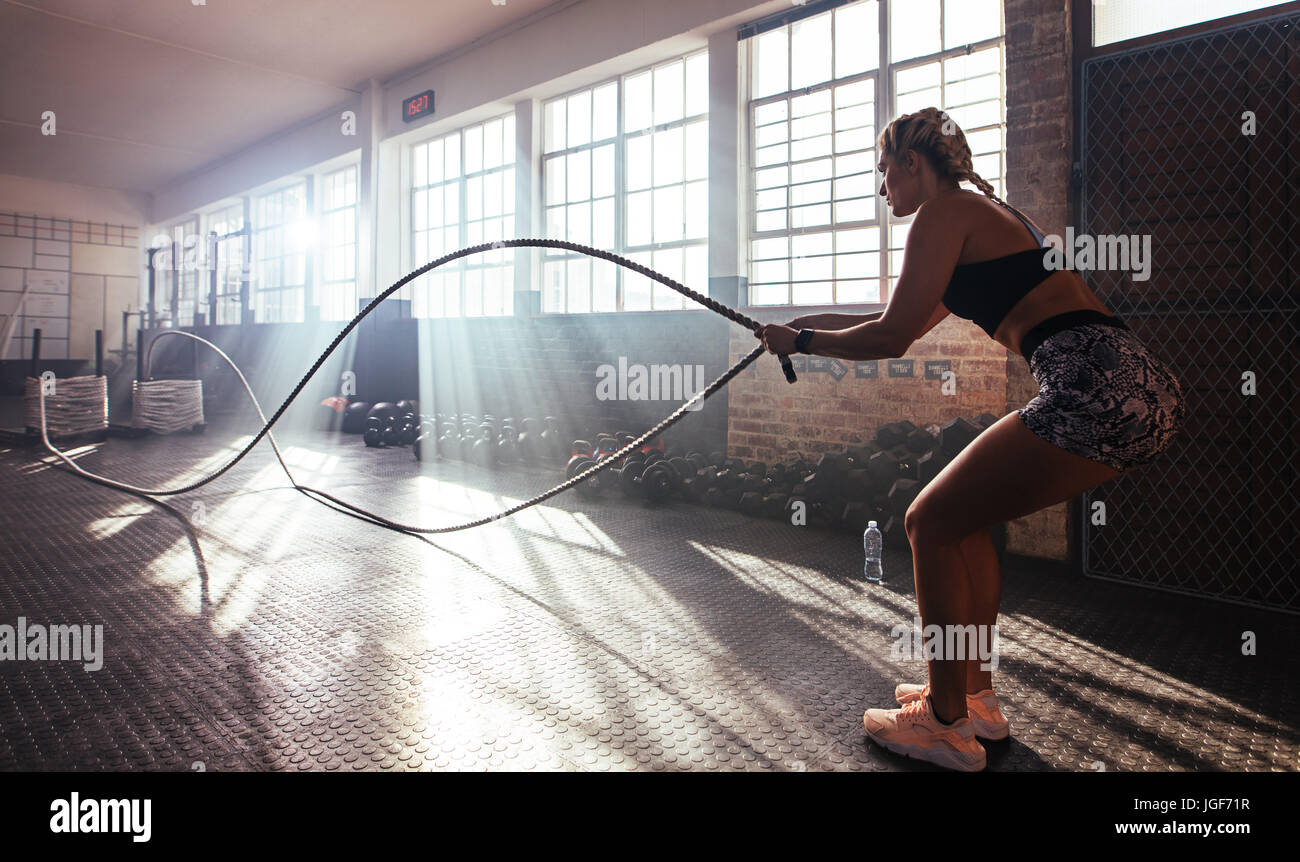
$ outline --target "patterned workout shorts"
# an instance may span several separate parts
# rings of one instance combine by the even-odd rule
[[[1153,355],[1130,330],[1105,325],[1087,324],[1052,334],[1035,349],[1029,361],[1030,370],[1040,387],[1039,395],[1017,412],[1028,428],[1038,436],[1063,449],[1122,471],[1151,462],[1169,444],[1181,426],[1186,411],[1180,383],[1168,367]]]

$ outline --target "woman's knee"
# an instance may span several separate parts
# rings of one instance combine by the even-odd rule
[[[947,535],[943,527],[942,519],[937,517],[934,506],[923,495],[917,497],[908,508],[904,517],[904,527],[910,542],[915,549],[918,545],[931,546],[937,544],[960,542],[960,537]]]

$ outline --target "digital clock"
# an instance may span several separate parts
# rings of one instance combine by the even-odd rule
[[[427,90],[419,94],[408,98],[403,101],[403,122],[409,122],[432,114],[434,110],[434,91]]]

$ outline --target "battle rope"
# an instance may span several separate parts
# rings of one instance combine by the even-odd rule
[[[653,279],[756,333],[762,324],[657,272],[619,255],[562,240],[518,239],[476,245],[445,255],[407,274],[375,298],[345,326],[304,375],[268,421],[241,370],[218,346],[196,335],[180,330],[164,330],[155,337],[146,356],[150,360],[154,343],[164,336],[185,336],[212,348],[235,372],[264,424],[250,442],[225,465],[195,482],[174,489],[145,489],[87,472],[51,443],[46,428],[44,391],[40,396],[41,435],[44,446],[84,479],[106,487],[149,496],[169,496],[193,491],[215,480],[242,461],[263,437],[268,437],[276,457],[295,489],[328,500],[378,525],[401,532],[421,534],[447,533],[481,526],[509,516],[544,501],[594,477],[672,426],[702,401],[708,399],[767,350],[761,344],[654,427],[589,468],[545,492],[491,516],[448,527],[421,527],[395,522],[295,481],[270,430],[350,332],[386,298],[426,272],[462,257],[494,249],[531,247],[564,249],[609,261]],[[782,367],[788,381],[796,381],[788,357],[781,356]]]

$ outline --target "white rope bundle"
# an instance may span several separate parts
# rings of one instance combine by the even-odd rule
[[[138,428],[144,428],[159,434],[166,434],[190,429],[194,426],[204,424],[201,380],[138,380],[134,382],[133,393],[132,426]]]
[[[26,378],[24,393],[24,420],[26,428],[41,429],[41,414],[40,397],[42,384],[48,385],[45,397],[45,419],[49,437],[72,436],[107,429],[108,423],[107,390],[105,376],[81,376],[57,379]]]

